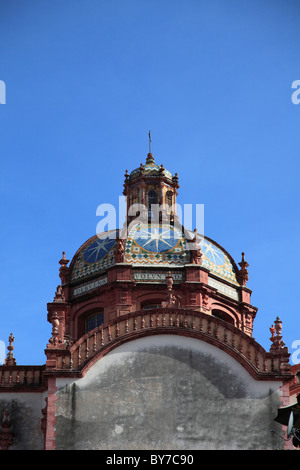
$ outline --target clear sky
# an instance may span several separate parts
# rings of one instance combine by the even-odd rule
[[[238,263],[244,250],[249,266],[249,287],[252,291],[252,304],[258,308],[253,337],[268,351],[270,346],[270,326],[278,315],[283,323],[283,338],[291,353],[293,341],[300,340],[299,313],[299,202],[300,105],[292,104],[292,82],[300,79],[300,2],[295,0],[28,0],[0,1],[0,78],[6,85],[6,104],[0,105],[0,194],[1,200],[0,339],[8,345],[8,337],[11,332],[15,335],[14,352],[18,364],[44,364],[44,350],[51,335],[51,326],[47,321],[47,302],[52,302],[59,279],[59,262],[63,250],[70,261],[80,245],[96,233],[98,205],[105,203],[117,205],[123,188],[125,170],[131,171],[145,161],[148,150],[148,130],[152,131],[152,150],[155,160],[173,173],[178,172],[180,188],[178,200],[180,204],[205,204],[205,235],[220,243]]]

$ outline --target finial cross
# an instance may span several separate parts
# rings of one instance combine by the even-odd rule
[[[151,153],[151,130],[150,129],[148,134],[149,136],[149,153]]]

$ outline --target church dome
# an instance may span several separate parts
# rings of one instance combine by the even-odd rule
[[[114,230],[106,232],[93,236],[88,240],[78,249],[73,258],[70,265],[70,282],[89,278],[94,275],[101,273],[114,264],[114,249],[116,242],[116,235]]]
[[[181,268],[190,263],[190,251],[188,247],[188,241],[181,230],[171,225],[165,224],[157,224],[137,223],[129,230],[124,245],[124,263],[129,264],[136,268]],[[81,280],[85,280],[102,273],[115,264],[115,251],[117,232],[112,230],[93,236],[79,248],[70,265],[70,282],[77,282]],[[205,236],[198,239],[202,254],[202,266],[208,269],[211,274],[215,277],[235,285],[239,285],[237,277],[238,268],[231,257],[222,247],[212,240]]]
[[[74,285],[78,285],[82,282],[90,282],[95,278],[102,276],[106,277],[106,272],[114,266],[122,264],[132,268],[132,280],[136,270],[179,270],[184,278],[185,265],[200,264],[209,271],[212,281],[218,290],[219,286],[218,280],[228,285],[239,286],[239,270],[231,257],[222,247],[212,240],[204,236],[197,235],[198,248],[191,251],[191,243],[195,238],[195,233],[190,232],[181,226],[176,211],[176,199],[178,186],[178,176],[176,172],[174,176],[162,166],[157,165],[151,152],[151,136],[149,131],[149,150],[145,164],[135,169],[129,175],[126,169],[123,195],[126,195],[127,212],[123,230],[126,226],[126,233],[119,234],[119,230],[113,230],[96,235],[83,244],[75,255],[70,265],[70,282]],[[137,209],[136,213],[131,210],[136,204],[140,204],[141,210]],[[156,215],[152,205],[160,207],[159,211]]]

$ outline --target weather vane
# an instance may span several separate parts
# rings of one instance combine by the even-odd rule
[[[149,153],[151,153],[151,130],[150,129],[148,134],[149,136]]]

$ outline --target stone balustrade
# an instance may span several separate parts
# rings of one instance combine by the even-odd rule
[[[4,391],[11,386],[15,386],[35,388],[35,389],[43,386],[43,372],[46,366],[32,366],[4,365],[0,367],[0,391]]]
[[[44,388],[44,376],[54,373],[64,376],[82,376],[91,365],[107,353],[125,342],[147,336],[159,334],[172,334],[196,338],[209,343],[221,349],[243,365],[250,374],[257,379],[271,379],[290,376],[289,354],[287,348],[275,349],[266,352],[253,338],[239,330],[229,323],[206,313],[182,309],[158,308],[160,309],[143,310],[122,315],[82,336],[78,341],[69,347],[61,343],[57,346],[46,350],[47,361],[45,366],[32,366],[4,365],[0,367],[0,391],[4,392],[11,386],[30,389]]]
[[[289,374],[289,367],[286,367],[289,355],[285,350],[273,352],[266,352],[255,340],[228,323],[220,319],[204,313],[177,309],[165,309],[143,310],[123,315],[103,325],[81,337],[68,351],[56,355],[56,369],[65,370],[82,371],[89,367],[97,360],[111,350],[127,341],[145,336],[160,334],[176,334],[190,337],[194,337],[212,344],[228,353],[239,362],[256,378],[269,376],[273,379],[275,375]]]

